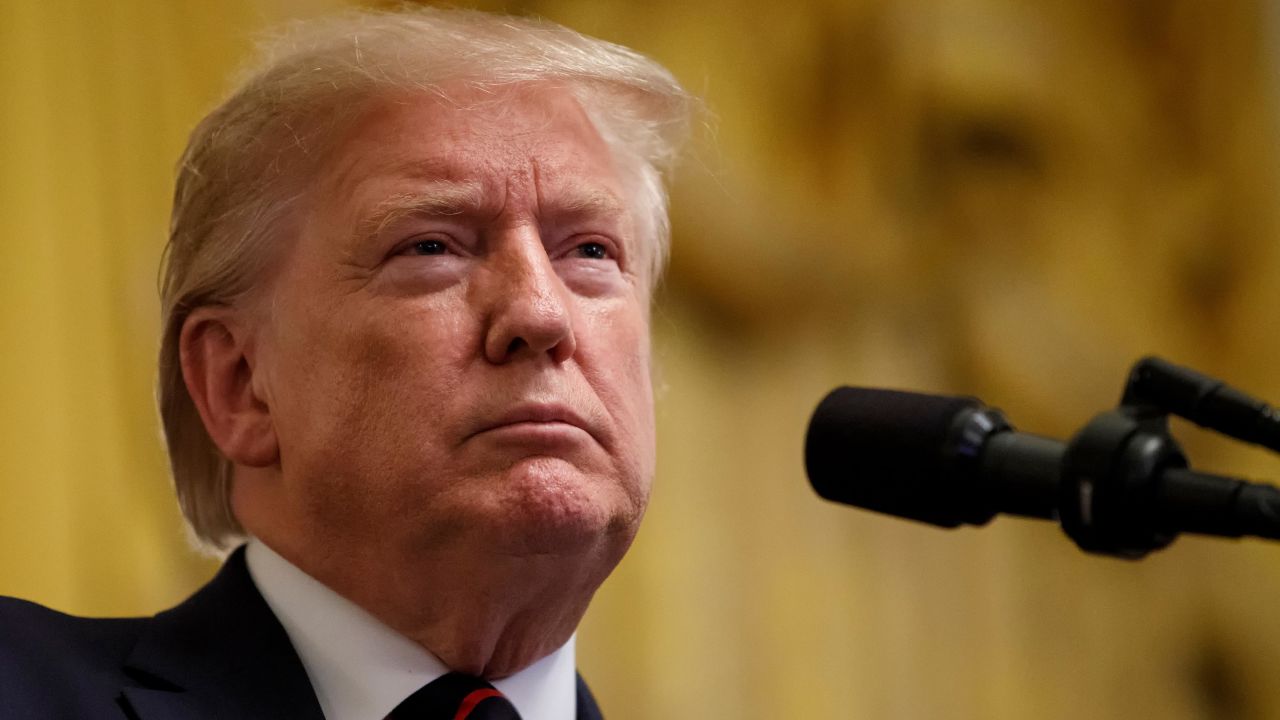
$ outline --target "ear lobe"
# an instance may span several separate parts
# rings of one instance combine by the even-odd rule
[[[248,333],[235,322],[230,308],[202,307],[192,312],[184,322],[179,339],[180,362],[185,383],[213,442],[226,457],[236,464],[257,467],[271,465],[278,461],[278,444],[268,405],[255,393]]]

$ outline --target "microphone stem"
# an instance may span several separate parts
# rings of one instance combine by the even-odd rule
[[[1065,447],[1063,442],[1027,433],[1007,431],[994,434],[988,439],[980,460],[980,476],[983,480],[983,489],[989,500],[989,504],[1000,512],[1038,519],[1056,520],[1062,459]]]
[[[1164,473],[1156,500],[1158,517],[1166,527],[1186,532],[1230,537],[1253,536],[1280,540],[1280,489],[1269,485],[1246,482],[1242,480],[1184,469],[1169,469]]]

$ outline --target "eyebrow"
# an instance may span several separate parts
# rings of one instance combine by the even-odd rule
[[[356,234],[361,239],[372,239],[392,223],[404,217],[440,217],[474,215],[482,214],[492,202],[477,182],[435,181],[411,191],[395,194],[379,202],[359,223]],[[614,217],[626,213],[626,207],[614,193],[596,188],[570,188],[546,214],[557,219],[572,218]]]
[[[478,183],[451,181],[435,181],[409,191],[390,196],[377,203],[357,225],[356,235],[359,240],[368,240],[374,238],[393,222],[405,217],[437,217],[471,215],[479,214],[487,204],[483,190]]]
[[[593,217],[621,215],[625,213],[626,207],[614,193],[596,188],[575,188],[570,190],[550,209],[550,213],[554,215],[564,215],[572,217]]]

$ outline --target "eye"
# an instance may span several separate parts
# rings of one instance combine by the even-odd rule
[[[444,242],[434,239],[425,239],[414,242],[404,249],[403,254],[410,255],[430,256],[431,255],[443,255],[447,253],[447,248]]]
[[[597,242],[588,242],[577,246],[575,250],[579,257],[591,259],[607,259],[609,256],[609,250],[604,244]]]

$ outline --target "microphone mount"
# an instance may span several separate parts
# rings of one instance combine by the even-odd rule
[[[1064,531],[1082,549],[1089,552],[1136,559],[1168,545],[1176,538],[1177,532],[1166,529],[1157,517],[1155,500],[1166,472],[1171,468],[1186,469],[1187,461],[1179,445],[1169,434],[1167,416],[1163,412],[1123,406],[1115,410],[1099,414],[1070,440],[1063,455],[1059,483],[1058,518]]]
[[[1168,416],[1175,415],[1243,441],[1280,451],[1280,417],[1273,408],[1217,380],[1155,357],[1146,357],[1131,368],[1119,408],[1098,415],[1069,441],[1063,454],[1059,481],[1058,518],[1065,533],[1086,552],[1136,559],[1167,546],[1184,530],[1234,536],[1253,534],[1273,538],[1280,537],[1280,492],[1275,487],[1189,471],[1187,457],[1169,431]],[[1241,512],[1255,520],[1245,528],[1238,527]]]

